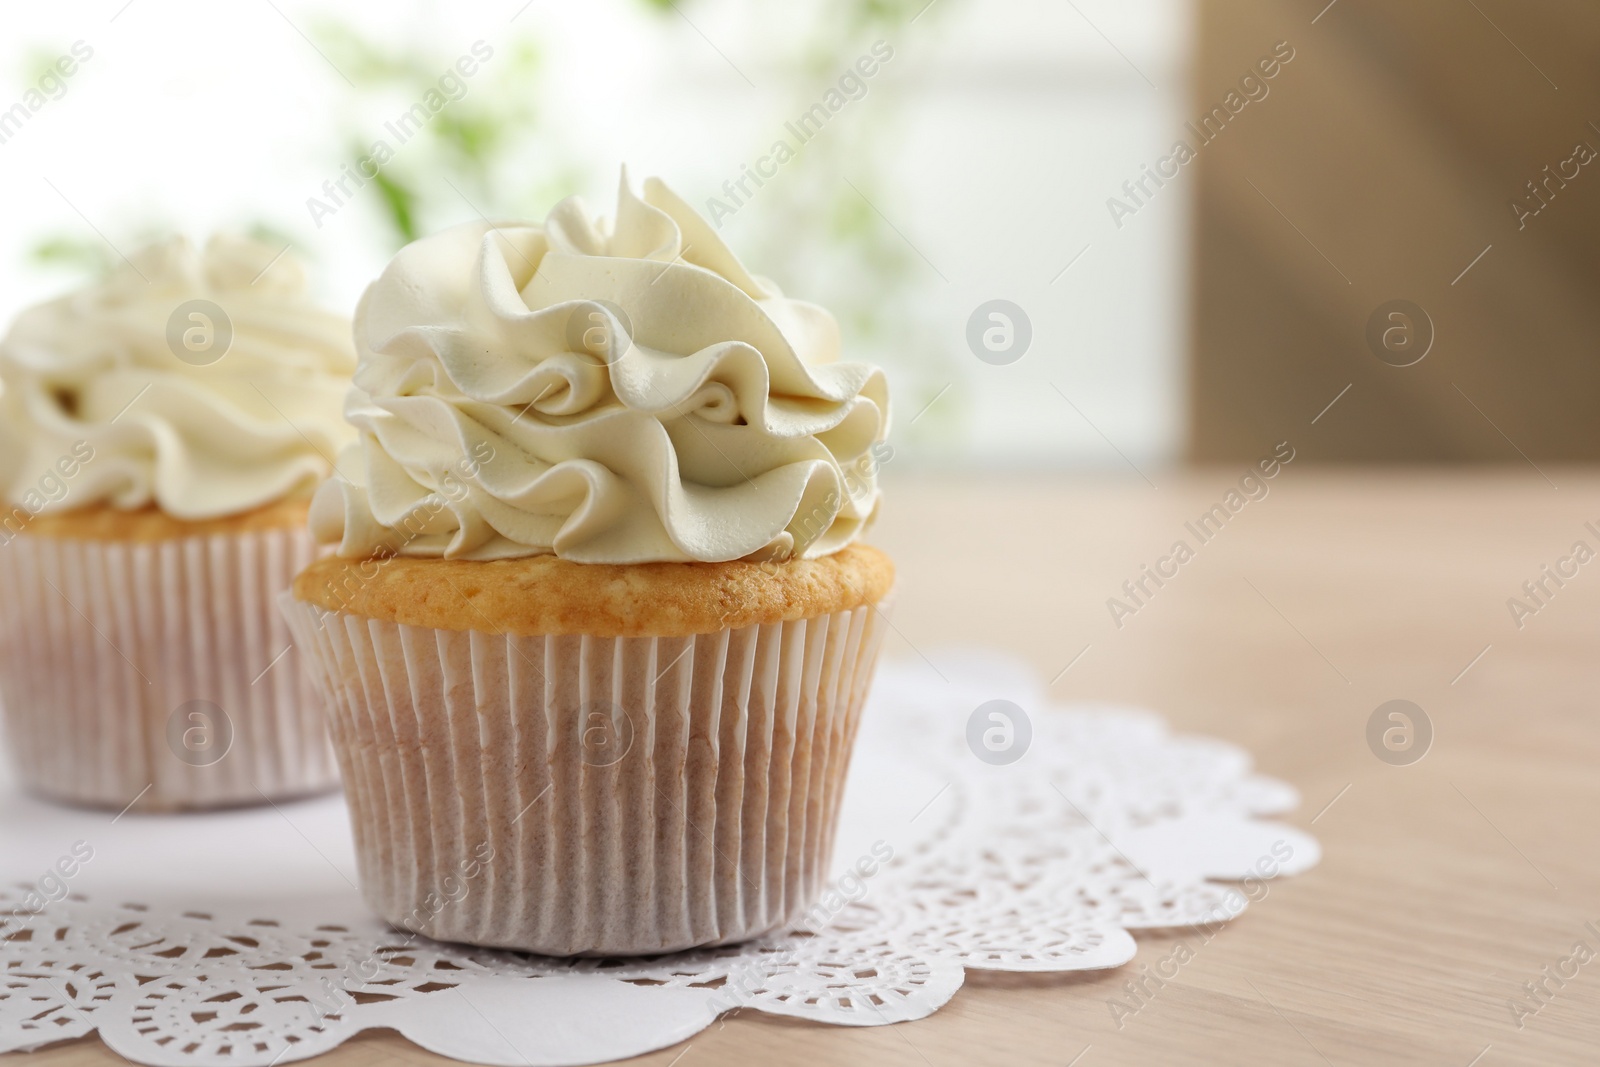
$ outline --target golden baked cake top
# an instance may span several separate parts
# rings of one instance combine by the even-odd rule
[[[813,617],[876,603],[889,592],[895,573],[888,555],[866,544],[852,544],[827,557],[772,562],[584,564],[544,555],[492,561],[418,559],[395,556],[357,561],[327,556],[297,576],[292,595],[328,610],[425,628],[534,636],[580,634],[605,637],[650,636],[675,637]]]
[[[305,526],[310,502],[310,496],[302,495],[241,513],[197,520],[178,519],[153,506],[129,511],[101,504],[60,512],[44,512],[21,523],[19,533],[70,540],[144,542],[251,533],[275,529],[299,529]],[[5,515],[0,515],[0,526],[4,526]],[[5,540],[6,534],[0,532],[0,541]]]

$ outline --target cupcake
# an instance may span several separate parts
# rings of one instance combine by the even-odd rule
[[[333,789],[338,779],[316,691],[307,683],[275,599],[316,555],[305,521],[311,494],[354,435],[340,409],[355,361],[346,321],[309,303],[302,268],[280,248],[237,237],[216,237],[201,251],[179,238],[146,247],[101,282],[22,312],[0,344],[0,687],[6,734],[22,783],[35,793],[79,804],[161,811],[256,803]]]
[[[361,299],[354,325],[359,362],[346,413],[360,434],[311,505],[312,532],[337,551],[305,570],[282,603],[326,695],[366,900],[389,923],[433,938],[561,956],[651,954],[743,940],[796,922],[823,889],[850,752],[884,631],[892,563],[860,540],[878,507],[877,465],[888,456],[888,392],[880,369],[840,361],[836,320],[746,271],[704,219],[656,179],[635,195],[624,176],[614,223],[594,218],[576,197],[559,204],[543,223],[467,223],[405,247]]]

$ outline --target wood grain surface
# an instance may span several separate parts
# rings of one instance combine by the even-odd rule
[[[874,539],[897,558],[901,582],[891,656],[935,662],[951,643],[999,644],[1053,677],[1088,645],[1088,651],[1051,688],[1057,699],[1109,698],[1152,705],[1178,726],[1247,745],[1263,771],[1294,783],[1305,799],[1292,823],[1313,829],[1326,849],[1321,868],[1282,883],[1206,945],[1183,935],[1140,936],[1139,959],[1118,971],[1068,977],[972,976],[948,1007],[922,1022],[852,1031],[745,1014],[637,1062],[661,1065],[869,1063],[921,1067],[968,1063],[1112,1065],[1156,1064],[1593,1064],[1600,1046],[1600,960],[1550,982],[1579,940],[1600,951],[1586,923],[1600,920],[1600,725],[1594,706],[1600,683],[1600,560],[1586,565],[1518,628],[1506,602],[1580,539],[1600,548],[1584,522],[1600,522],[1600,473],[1547,467],[1448,475],[1286,467],[1119,630],[1104,603],[1239,481],[1243,465],[1133,480],[891,480],[886,513]],[[1435,730],[1430,752],[1409,767],[1380,762],[1366,742],[1366,724],[1377,705],[1398,697],[1418,703]],[[355,1040],[319,1062],[335,1066],[441,1062],[388,1033]],[[1195,956],[1118,1024],[1107,1003],[1183,939]],[[60,1067],[120,1062],[93,1040],[6,1061]],[[1543,981],[1549,995],[1531,1002],[1523,984]]]

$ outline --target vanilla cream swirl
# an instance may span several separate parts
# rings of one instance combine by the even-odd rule
[[[700,216],[656,179],[637,197],[624,173],[615,223],[593,219],[577,197],[561,202],[541,225],[470,222],[404,248],[364,296],[356,316],[357,372],[345,414],[361,433],[312,504],[312,531],[348,558],[391,554],[480,560],[550,554],[579,562],[714,561],[824,556],[859,538],[878,505],[876,467],[887,454],[887,388],[880,369],[839,361],[840,335],[834,318],[816,305],[785,298],[771,282],[750,275]]]
[[[126,510],[153,505],[179,519],[201,520],[246,512],[311,490],[328,475],[333,458],[355,435],[342,418],[341,405],[355,361],[347,320],[310,304],[302,268],[279,247],[240,237],[217,236],[201,250],[179,237],[141,249],[103,281],[23,311],[0,344],[0,487],[9,503],[36,512],[103,504]],[[71,470],[70,483],[54,472]]]

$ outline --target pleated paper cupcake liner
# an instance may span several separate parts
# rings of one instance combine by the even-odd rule
[[[796,922],[822,893],[850,754],[886,623],[880,609],[868,606],[802,620],[676,638],[527,637],[418,628],[328,610],[283,596],[284,611],[327,692],[330,728],[350,803],[362,890],[374,911],[396,926],[438,939],[562,956],[651,954],[744,940]]]
[[[22,534],[0,548],[0,686],[7,737],[22,783],[31,791],[71,803],[138,810],[196,809],[251,804],[322,792],[337,786],[337,766],[329,746],[319,692],[306,677],[275,598],[315,556],[315,546],[304,530],[287,529],[147,542],[77,540]]]

